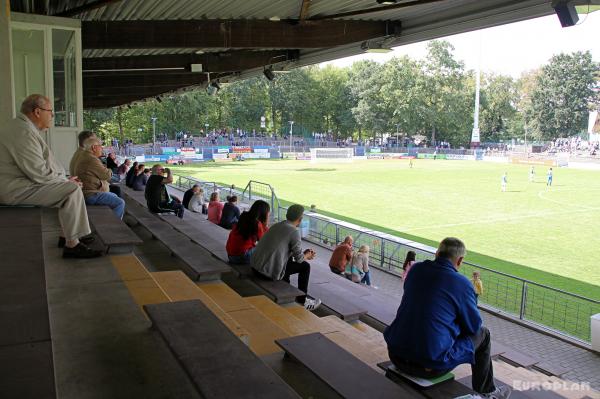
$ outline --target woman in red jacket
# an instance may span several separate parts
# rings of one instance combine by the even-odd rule
[[[227,241],[226,248],[230,263],[239,264],[249,264],[251,256],[254,250],[256,243],[263,235],[268,230],[267,223],[269,217],[270,207],[268,203],[261,200],[256,200],[249,210],[242,213],[237,224],[234,225],[230,233]]]

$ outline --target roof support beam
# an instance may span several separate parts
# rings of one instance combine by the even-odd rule
[[[55,14],[55,16],[62,17],[72,17],[83,13],[89,11],[99,8],[104,7],[113,3],[120,2],[122,0],[97,0],[88,3],[84,5],[70,9],[65,10],[61,12]]]
[[[190,64],[202,64],[202,72],[228,72],[241,71],[261,67],[265,65],[299,59],[299,50],[252,51],[242,50],[236,51],[200,54],[182,54],[116,57],[83,58],[83,73],[107,73],[115,70],[119,71],[170,68],[183,68],[180,73],[184,70],[190,72]]]
[[[303,21],[307,19],[308,14],[311,3],[311,0],[302,0],[301,8],[299,18],[300,21]]]
[[[400,34],[400,21],[365,21],[357,20],[305,21],[301,23],[297,21],[239,20],[173,20],[151,21],[82,21],[82,44],[84,49],[132,49],[175,48],[189,47],[194,48],[265,48],[291,48],[295,49],[331,47],[363,41],[381,37]]]
[[[134,75],[115,73],[99,76],[84,76],[83,83],[84,97],[91,89],[97,89],[101,90],[106,88],[121,89],[124,95],[133,93],[145,88],[160,86],[173,86],[182,87],[201,84],[207,81],[207,74],[198,73],[160,74],[155,73]],[[219,77],[210,75],[214,79]]]

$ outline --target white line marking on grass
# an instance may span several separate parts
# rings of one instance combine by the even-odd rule
[[[509,217],[498,218],[485,220],[471,221],[436,225],[414,228],[407,228],[401,227],[395,229],[402,232],[411,232],[423,230],[469,225],[473,225],[508,222],[530,218],[535,218],[549,216],[561,215],[579,213],[593,211],[600,211],[600,207],[587,207],[584,209],[572,210],[568,211],[550,212],[544,212],[528,215]]]
[[[542,190],[538,192],[538,196],[540,199],[555,203],[559,205],[566,206],[576,207],[581,209],[584,210],[594,210],[598,209],[598,208],[575,204],[570,203],[556,200],[548,198],[542,194],[549,192],[546,190]],[[559,190],[561,189],[557,190],[552,190],[553,192],[560,191],[576,191],[571,189],[563,190]],[[600,189],[587,189],[590,190],[600,190]]]

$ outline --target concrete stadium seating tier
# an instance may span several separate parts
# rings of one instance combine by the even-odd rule
[[[209,309],[199,299],[172,303],[149,305],[144,307],[155,327],[160,333],[179,362],[204,398],[271,398],[275,399],[300,398],[277,374],[266,365],[229,331]]]
[[[223,273],[231,272],[231,268],[227,265],[215,258],[207,251],[202,247],[190,240],[188,236],[172,228],[172,226],[157,216],[151,213],[144,207],[140,201],[136,201],[132,195],[133,190],[127,190],[127,194],[130,199],[127,202],[126,212],[141,225],[149,231],[153,236],[164,244],[176,256],[181,259],[186,266],[185,273],[194,280],[210,280],[219,279]]]
[[[389,362],[386,345],[381,332],[358,320],[347,322],[352,319],[348,316],[345,321],[336,316],[319,317],[294,303],[278,304],[262,295],[242,297],[225,283],[216,280],[194,282],[178,271],[148,273],[138,261],[137,280],[148,280],[148,276],[154,281],[136,284],[126,283],[139,306],[195,299],[194,306],[183,313],[196,312],[200,302],[212,314],[218,330],[225,328],[236,341],[239,350],[251,351],[281,377],[294,390],[303,397],[365,397],[364,392],[377,392],[379,397],[398,388],[405,394],[396,397],[435,398],[455,397],[470,391],[470,366],[462,365],[453,371],[457,379],[425,390],[417,389],[405,381],[388,373],[389,380],[382,377],[382,370],[377,366]],[[388,297],[366,287],[355,284],[330,272],[326,266],[328,251],[324,256],[313,264],[309,294],[322,293],[327,306],[338,307],[329,295],[347,303],[351,298],[365,304],[366,312],[360,313],[359,317],[380,329],[393,320],[398,303],[389,304],[383,303]],[[216,259],[227,261],[224,245],[229,232],[207,221],[201,214],[186,214],[184,221],[172,216],[155,217],[139,206],[142,193],[138,193],[137,206],[153,219],[153,224],[157,221],[169,224],[172,229],[198,244]],[[511,384],[512,379],[542,383],[562,380],[537,371],[520,367],[512,349],[493,342],[492,353],[497,382]],[[595,392],[560,392],[538,391],[515,391],[513,398],[571,398],[598,397]],[[359,381],[348,381],[348,366],[367,377]],[[240,269],[240,282],[250,283],[247,269]],[[297,348],[318,337],[320,341],[309,345],[313,350]],[[186,370],[191,367],[195,370],[194,360],[189,358],[186,364],[179,360]],[[282,346],[276,343],[289,343],[284,349],[290,355],[282,357]],[[162,294],[143,295],[157,288]],[[176,332],[170,330],[171,339],[178,340]],[[123,279],[132,279],[132,275],[122,273]],[[344,315],[333,310],[339,317]]]
[[[0,211],[0,291],[0,398],[56,398],[51,335],[49,318],[42,234],[42,217],[40,208],[24,208],[2,207]]]
[[[145,215],[139,208],[145,206],[145,200],[142,193],[127,189],[123,190],[129,200],[127,210],[135,219],[172,250],[176,256],[184,255],[191,263],[195,253],[201,253],[203,262],[220,265],[227,270],[231,270],[225,248],[225,244],[229,231],[206,220],[202,215],[194,214],[190,212],[186,213],[184,220],[168,215],[162,215],[158,218],[154,215]],[[258,278],[252,275],[248,266],[232,266],[240,276],[247,277],[278,303],[287,303],[292,302],[299,296],[303,294],[300,290],[282,281],[270,281]],[[182,244],[182,242],[191,241],[198,245]],[[212,254],[214,258],[208,259],[203,255]],[[164,224],[170,225],[170,229],[165,229]],[[208,280],[211,278],[198,278],[198,280]],[[163,224],[157,223],[156,220],[162,220]],[[186,251],[183,251],[182,246],[186,247]],[[200,252],[197,245],[201,247]]]

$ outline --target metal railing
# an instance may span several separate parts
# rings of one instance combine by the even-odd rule
[[[204,199],[209,201],[210,195],[214,192],[218,192],[220,201],[227,201],[227,196],[234,195],[240,197],[242,192],[240,190],[236,189],[234,185],[225,185],[214,182],[202,181],[188,176],[174,175],[174,180],[172,184],[183,191],[187,190],[196,184],[200,186],[204,192]]]
[[[270,216],[271,222],[275,221],[275,217],[276,213],[275,210],[279,209],[280,205],[279,201],[272,186],[269,184],[252,180],[248,182],[241,195],[241,200],[248,203],[252,203],[257,200],[263,200],[270,204],[271,211]]]
[[[460,272],[470,279],[474,271],[479,271],[485,290],[478,300],[490,310],[509,315],[564,335],[589,343],[591,339],[590,324],[590,316],[600,313],[600,301],[588,298],[521,278],[470,262],[463,262]],[[408,251],[415,251],[417,261],[434,259],[436,249],[423,244],[359,226],[312,212],[306,211],[300,227],[302,236],[305,240],[324,246],[333,248],[348,235],[354,237],[354,248],[365,244],[370,247],[369,265],[396,275],[402,275],[402,267]],[[195,183],[205,187],[205,193],[216,191],[230,195],[235,193],[245,202],[251,203],[258,199],[266,200],[271,206],[273,223],[284,219],[287,208],[282,205],[271,185],[251,180],[242,191],[236,191],[234,187],[211,182],[205,182],[189,177],[177,176],[175,183],[178,187],[187,189]]]
[[[600,301],[588,298],[504,273],[470,262],[463,262],[459,272],[470,279],[474,270],[479,272],[484,285],[484,291],[478,300],[494,309],[559,333],[587,342],[591,341],[590,320],[591,315],[600,313]],[[353,236],[355,249],[365,244],[370,247],[369,265],[396,275],[402,275],[402,267],[408,251],[415,251],[417,261],[434,259],[436,249],[426,245],[365,228],[321,215],[307,212],[300,228],[304,239],[333,248],[348,235]],[[285,214],[285,207],[280,207],[277,214],[279,221]]]

